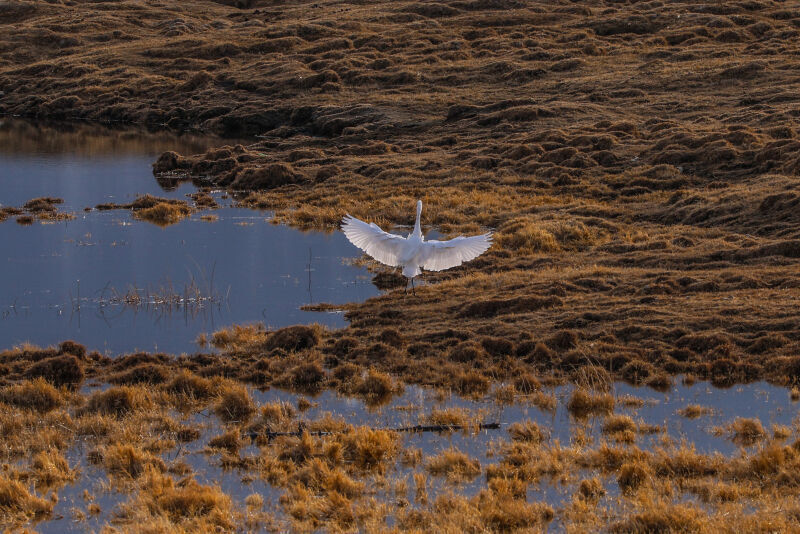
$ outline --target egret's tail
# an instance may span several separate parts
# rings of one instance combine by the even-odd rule
[[[406,265],[403,269],[402,274],[408,278],[412,278],[418,276],[421,272],[419,265]]]

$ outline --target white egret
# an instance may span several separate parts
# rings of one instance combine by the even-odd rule
[[[414,229],[407,237],[392,234],[384,231],[374,223],[367,223],[347,214],[342,221],[342,230],[351,243],[379,262],[394,267],[403,266],[402,274],[411,279],[412,292],[414,288],[413,278],[420,274],[422,269],[433,271],[440,271],[455,267],[473,259],[485,252],[492,245],[492,236],[491,232],[480,235],[467,237],[461,236],[446,241],[430,240],[426,241],[422,235],[420,221],[422,209],[422,201],[418,199],[416,218]]]

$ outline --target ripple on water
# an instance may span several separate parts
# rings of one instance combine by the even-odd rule
[[[313,321],[335,328],[347,324],[341,312],[317,313],[300,311],[300,305],[322,302],[342,303],[362,300],[379,294],[366,270],[345,260],[358,254],[340,233],[303,232],[269,223],[268,215],[233,207],[219,192],[215,196],[225,207],[195,214],[189,219],[164,228],[136,220],[125,210],[83,212],[84,207],[110,202],[126,204],[142,193],[180,199],[197,190],[189,183],[163,189],[150,173],[154,155],[171,148],[198,152],[220,140],[106,131],[91,128],[84,135],[74,129],[38,129],[27,123],[4,121],[0,126],[0,136],[17,140],[0,150],[0,166],[3,170],[3,204],[17,206],[34,197],[47,196],[64,198],[59,210],[75,213],[78,217],[70,221],[22,226],[9,221],[0,225],[4,277],[0,278],[0,348],[27,342],[44,346],[72,338],[94,350],[115,354],[136,351],[193,352],[197,335],[234,323],[261,322],[272,328]],[[201,218],[210,212],[218,217],[213,223]]]

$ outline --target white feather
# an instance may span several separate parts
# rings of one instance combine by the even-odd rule
[[[349,241],[376,260],[387,265],[394,266],[401,266],[400,257],[405,239],[399,236],[385,232],[374,223],[370,224],[348,215],[343,219],[342,230]]]
[[[477,257],[489,249],[492,243],[491,233],[481,235],[469,237],[460,236],[451,240],[443,241],[431,240],[423,242],[420,255],[421,265],[425,270],[440,271],[458,266]]]
[[[426,242],[421,232],[420,220],[423,203],[417,202],[417,216],[414,230],[406,238],[383,231],[375,223],[367,223],[349,215],[345,216],[342,223],[342,229],[347,238],[356,246],[376,260],[390,266],[402,266],[404,275],[412,278],[420,273],[422,268],[433,271],[439,271],[455,267],[480,255],[490,248],[492,241],[491,233],[468,237],[461,236],[445,241],[431,240]]]

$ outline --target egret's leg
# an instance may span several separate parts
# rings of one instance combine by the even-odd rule
[[[414,277],[411,278],[412,295],[416,296],[415,292],[414,281]]]

